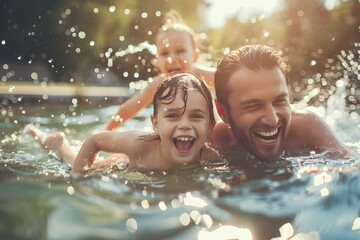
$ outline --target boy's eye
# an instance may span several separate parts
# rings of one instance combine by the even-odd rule
[[[178,114],[173,113],[165,115],[166,118],[177,118],[178,116]]]
[[[191,117],[197,119],[202,119],[206,117],[202,114],[192,114]]]

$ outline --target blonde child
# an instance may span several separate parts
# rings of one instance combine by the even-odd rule
[[[154,95],[153,100],[153,114],[151,118],[154,133],[140,131],[108,132],[103,132],[92,135],[85,140],[76,158],[72,155],[74,151],[68,144],[63,142],[65,138],[61,138],[61,134],[54,134],[60,141],[54,141],[54,137],[43,139],[42,147],[47,142],[48,149],[54,151],[62,161],[66,162],[72,166],[71,174],[84,174],[91,170],[98,168],[115,165],[119,168],[123,168],[143,170],[170,170],[180,165],[202,160],[211,161],[215,161],[219,159],[217,153],[212,149],[207,146],[206,142],[211,131],[215,123],[213,112],[213,105],[211,93],[203,81],[195,75],[190,73],[178,73],[169,77],[161,83]],[[98,152],[119,153],[123,154],[122,158],[117,157],[104,160],[96,160]],[[39,129],[30,127],[30,133],[35,137]],[[41,141],[41,135],[36,137]]]
[[[157,49],[158,55],[155,63],[161,74],[153,78],[151,82],[149,81],[147,87],[135,94],[121,105],[118,111],[108,122],[105,127],[105,130],[111,131],[119,127],[127,120],[135,116],[141,109],[146,107],[150,104],[156,89],[169,73],[180,71],[185,71],[192,72],[202,77],[210,88],[214,87],[213,78],[216,69],[197,64],[196,62],[199,56],[199,49],[196,45],[195,35],[192,29],[186,25],[177,11],[171,10],[165,16],[164,24],[158,31],[155,42]]]

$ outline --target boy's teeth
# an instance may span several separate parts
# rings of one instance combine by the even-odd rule
[[[190,137],[189,137],[178,137],[177,140],[182,141],[190,141],[194,139]]]

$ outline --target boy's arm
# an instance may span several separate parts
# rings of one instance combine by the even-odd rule
[[[214,84],[214,76],[216,69],[217,68],[210,67],[200,64],[196,63],[194,69],[194,73],[202,77],[206,83],[206,84],[210,89],[214,89],[215,85]]]
[[[112,153],[119,153],[121,152],[127,155],[132,156],[135,148],[136,151],[136,139],[139,133],[135,132],[101,132],[90,136],[85,140],[76,158],[72,167],[71,174],[83,174],[87,172],[87,171],[93,163],[97,155],[101,151]]]
[[[154,77],[152,82],[151,82],[142,90],[138,92],[130,98],[126,100],[123,104],[121,104],[119,109],[115,116],[112,116],[106,125],[104,130],[111,131],[119,127],[127,120],[135,116],[141,109],[146,107],[151,104],[152,100],[157,88],[160,84],[165,78],[164,76],[160,75]]]

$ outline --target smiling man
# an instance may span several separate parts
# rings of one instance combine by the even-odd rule
[[[215,127],[211,139],[212,145],[223,150],[235,150],[243,152],[248,152],[260,160],[271,161],[278,159],[286,149],[300,149],[305,148],[318,151],[327,150],[339,153],[346,157],[350,152],[336,137],[323,120],[313,113],[296,113],[291,110],[287,85],[287,78],[288,66],[283,58],[272,48],[259,45],[247,45],[231,52],[220,60],[214,77],[217,100],[217,106],[219,114],[223,121],[218,122]]]

